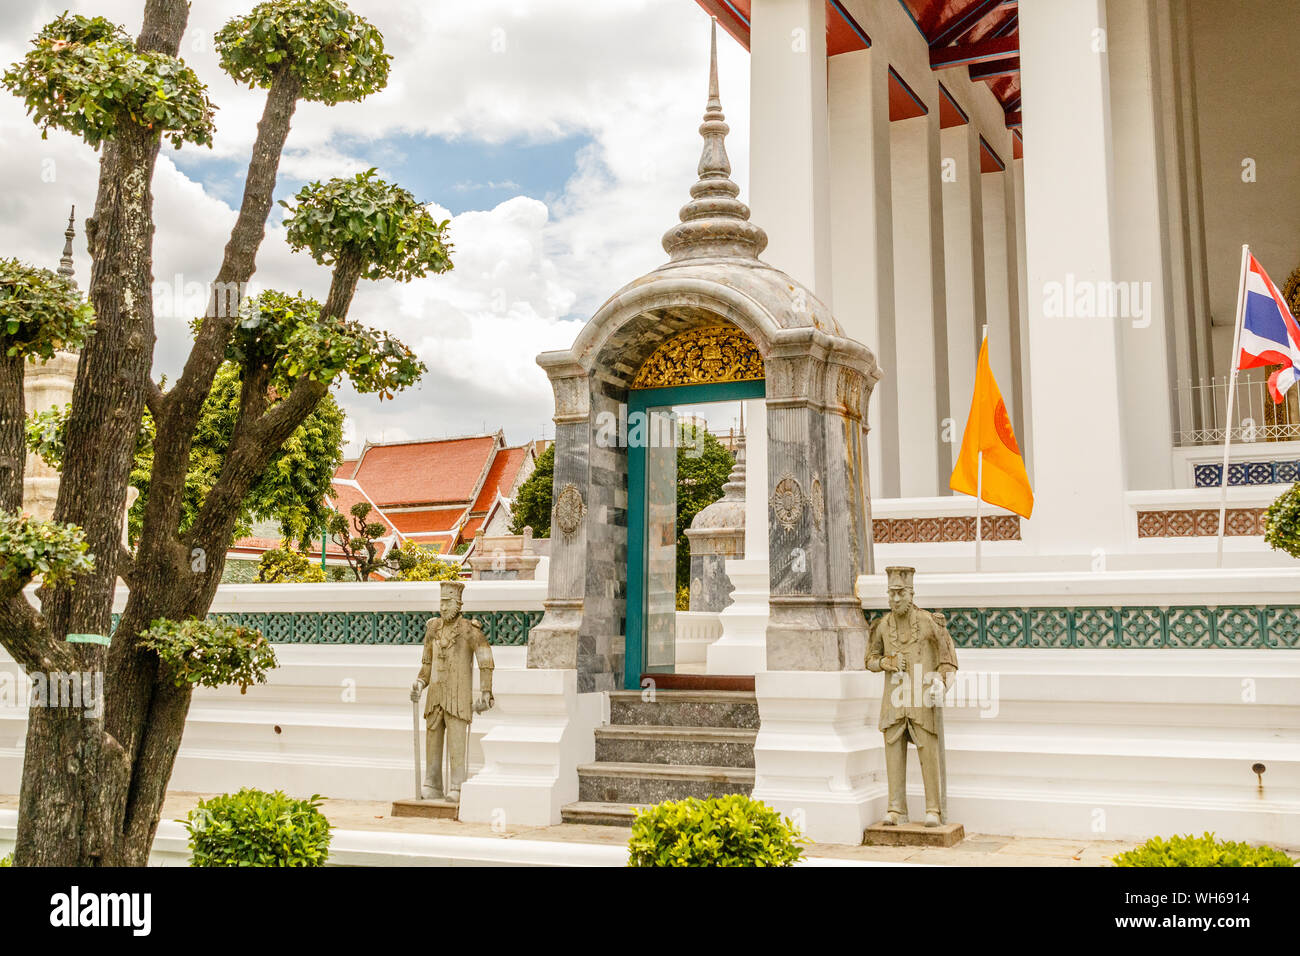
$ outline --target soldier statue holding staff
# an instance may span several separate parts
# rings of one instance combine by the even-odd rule
[[[871,630],[866,663],[869,670],[887,673],[878,728],[884,733],[888,791],[888,808],[884,824],[893,825],[908,821],[906,794],[906,757],[909,739],[917,749],[925,792],[926,826],[934,827],[946,822],[946,782],[943,731],[943,695],[953,682],[957,666],[955,647],[942,614],[925,611],[913,605],[913,567],[887,567],[889,611],[876,621]]]
[[[491,648],[482,629],[461,613],[464,583],[460,581],[443,581],[440,590],[440,616],[428,622],[423,643],[422,665],[409,698],[416,704],[423,689],[429,687],[424,709],[426,725],[426,765],[422,793],[424,800],[443,800],[443,758],[445,741],[448,760],[446,799],[454,802],[459,799],[461,785],[466,778],[468,733],[473,714],[489,709],[493,704],[492,682],[494,665]],[[479,665],[480,691],[476,698],[473,694],[473,665],[476,659]]]

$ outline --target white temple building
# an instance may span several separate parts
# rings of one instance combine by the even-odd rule
[[[973,500],[947,491],[969,406],[981,333],[987,325],[991,360],[1025,456],[1038,503],[1030,521],[985,525],[987,569],[1206,567],[1214,565],[1227,377],[1242,244],[1247,242],[1280,287],[1300,262],[1300,137],[1284,108],[1300,95],[1300,76],[1286,68],[1298,10],[1291,0],[841,0],[698,0],[751,54],[750,206],[772,240],[763,258],[810,287],[852,336],[869,345],[886,373],[870,408],[870,479],[878,564],[907,559],[923,570],[969,570],[973,559],[972,530]],[[1300,475],[1300,418],[1294,401],[1274,409],[1258,372],[1242,375],[1235,414],[1225,566],[1290,564],[1262,543],[1261,510]]]

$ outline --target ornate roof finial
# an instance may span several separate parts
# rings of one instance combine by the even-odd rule
[[[690,189],[692,200],[680,209],[680,224],[669,229],[664,235],[663,245],[672,260],[722,256],[756,258],[767,244],[766,232],[749,221],[750,209],[737,199],[739,188],[730,178],[731,166],[725,149],[725,137],[729,130],[720,103],[717,61],[717,21],[715,17],[712,22],[709,94],[705,113],[699,130],[704,142],[698,169],[699,180]]]
[[[72,244],[75,237],[75,204],[71,210],[67,229],[65,233],[65,244],[57,273],[71,280],[74,273],[73,250]]]

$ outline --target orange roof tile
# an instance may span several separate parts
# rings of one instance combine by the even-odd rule
[[[504,497],[508,497],[518,474],[526,459],[528,446],[502,449],[496,453],[487,477],[473,506],[470,510],[474,513],[486,512],[495,500],[498,492]]]
[[[380,507],[469,502],[498,445],[497,434],[462,438],[366,446],[353,476]]]
[[[464,513],[461,509],[445,509],[433,510],[427,510],[394,512],[388,516],[394,526],[404,535],[414,535],[449,532]]]
[[[338,478],[351,479],[353,477],[357,463],[359,459],[344,459],[335,472],[333,477]]]

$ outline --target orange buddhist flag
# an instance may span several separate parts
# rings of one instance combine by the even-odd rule
[[[950,479],[950,489],[974,496],[981,490],[979,479],[979,455],[983,452],[982,501],[1004,508],[1026,518],[1030,518],[1034,500],[1027,474],[1007,411],[989,364],[987,338],[980,348],[972,404],[958,459]]]

